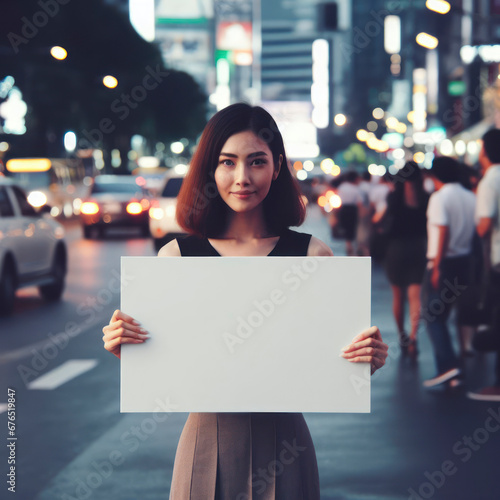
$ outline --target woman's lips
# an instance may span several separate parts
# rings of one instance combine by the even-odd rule
[[[254,192],[249,193],[243,194],[237,193],[231,193],[238,198],[243,199],[249,198],[250,196],[254,194]]]

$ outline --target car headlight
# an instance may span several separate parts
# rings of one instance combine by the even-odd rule
[[[150,218],[156,220],[161,220],[164,216],[164,211],[162,208],[156,207],[152,207],[151,209],[150,207],[149,214]]]
[[[81,205],[80,212],[81,213],[87,215],[93,215],[98,213],[99,211],[99,207],[97,203],[93,202],[85,202]]]
[[[27,199],[31,206],[35,208],[39,208],[46,204],[47,202],[47,198],[45,194],[43,192],[39,191],[31,191],[28,196]]]
[[[129,202],[126,208],[127,213],[134,215],[140,214],[143,210],[143,208],[141,204],[137,202]]]

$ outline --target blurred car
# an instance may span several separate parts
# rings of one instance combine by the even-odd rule
[[[100,175],[95,178],[88,197],[83,199],[80,209],[80,216],[83,227],[84,238],[91,239],[96,229],[99,237],[103,237],[107,228],[112,227],[136,227],[140,229],[143,236],[149,236],[149,224],[148,211],[150,207],[151,198],[149,192],[138,184],[136,178],[132,176],[116,175]]]
[[[25,192],[11,180],[5,177],[0,178],[0,314],[6,315],[12,312],[15,298],[15,293],[18,288],[29,286],[38,286],[39,291],[43,298],[50,301],[60,299],[64,289],[67,266],[67,249],[64,237],[64,229],[55,219],[46,212],[50,207],[37,213],[28,201]]]
[[[137,183],[150,192],[154,196],[158,196],[163,186],[164,182],[165,173],[162,172],[157,174],[141,174],[136,177]]]
[[[158,252],[160,248],[171,240],[186,233],[177,223],[175,218],[176,212],[177,198],[185,175],[175,174],[169,174],[165,179],[163,187],[159,196],[153,200],[149,212],[149,223],[150,233],[153,238],[155,248]]]

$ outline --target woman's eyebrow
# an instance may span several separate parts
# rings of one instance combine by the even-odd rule
[[[258,156],[267,156],[267,153],[263,151],[257,151],[259,152],[255,152],[248,155],[248,158],[252,158]],[[226,153],[222,152],[221,151],[220,156],[224,156],[233,158],[237,158],[238,156],[238,155],[230,153]]]

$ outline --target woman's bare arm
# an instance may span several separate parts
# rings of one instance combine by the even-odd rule
[[[121,355],[121,345],[127,343],[142,343],[149,338],[148,333],[144,328],[141,328],[140,323],[135,319],[119,310],[115,310],[109,324],[102,328],[103,336],[104,348],[116,356],[120,359]],[[181,256],[180,249],[176,239],[174,239],[162,247],[158,253],[159,257],[172,256]]]

